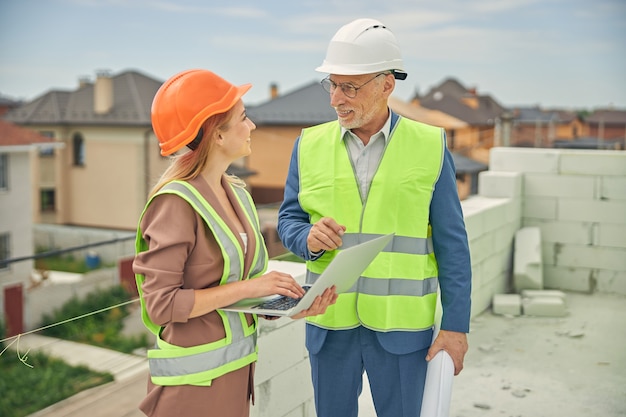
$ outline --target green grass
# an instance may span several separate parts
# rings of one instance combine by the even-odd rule
[[[31,352],[25,361],[30,367],[21,362],[15,350],[9,349],[0,356],[0,417],[21,417],[26,416],[85,390],[112,381],[113,375],[106,373],[99,373],[82,366],[76,367],[71,366],[62,361],[37,352]],[[125,305],[46,329],[41,334],[78,342],[91,344],[128,353],[140,347],[147,347],[149,343],[145,334],[137,336],[125,336],[121,334],[123,327],[123,319],[129,314],[129,305]],[[132,299],[123,287],[117,286],[91,293],[83,299],[73,298],[51,314],[44,316],[42,327],[122,303]],[[4,339],[4,326],[0,321],[0,340]],[[1,345],[0,352],[5,348]]]
[[[47,407],[84,390],[113,381],[112,374],[95,372],[81,366],[77,367],[70,366],[64,362],[36,352],[27,354],[26,362],[33,367],[31,368],[22,363],[14,350],[8,349],[0,358],[0,416],[7,417],[23,417]]]
[[[136,336],[126,336],[121,333],[124,325],[123,320],[129,313],[129,304],[121,306],[46,329],[40,332],[44,335],[98,346],[131,354],[135,349],[149,346],[148,336],[144,333]],[[89,294],[83,299],[73,297],[60,308],[55,310],[52,314],[44,315],[40,327],[43,327],[123,303],[132,299],[129,293],[121,286],[116,286],[110,288],[98,290]]]

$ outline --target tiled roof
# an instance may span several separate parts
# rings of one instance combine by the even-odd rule
[[[127,71],[111,77],[113,93],[113,102],[111,110],[105,114],[97,114],[94,110],[94,83],[86,83],[74,91],[62,91],[56,90],[50,91],[27,103],[6,113],[2,118],[23,125],[50,124],[65,125],[69,124],[147,126],[151,126],[150,113],[151,101],[162,82],[135,71]]]
[[[452,152],[452,155],[455,166],[456,174],[475,173],[488,170],[488,166],[484,164],[462,155],[454,152]]]
[[[330,105],[329,95],[316,80],[300,88],[288,93],[281,95],[266,102],[255,106],[247,106],[246,113],[256,125],[299,125],[308,126],[329,121],[336,119],[336,113]]]
[[[605,124],[617,124],[626,125],[626,110],[613,110],[605,109],[603,110],[597,110],[595,111],[585,119],[588,123],[592,123],[593,124],[602,122]]]
[[[583,137],[572,140],[555,140],[553,143],[553,148],[585,149],[601,149],[618,150],[623,149],[622,143],[623,139],[601,139],[594,137]]]
[[[448,78],[439,85],[434,87],[424,97],[418,97],[420,105],[426,108],[440,111],[472,125],[493,125],[495,121],[507,109],[502,106],[494,99],[487,95],[478,95],[474,92],[466,88],[456,80],[452,78]],[[476,102],[476,106],[472,107],[464,101],[471,100]]]
[[[309,126],[337,119],[336,111],[330,106],[329,94],[320,86],[319,82],[315,81],[305,85],[300,88],[256,106],[247,106],[247,115],[258,125],[297,125]],[[465,127],[467,123],[436,110],[427,109],[404,102],[394,97],[390,97],[389,104],[392,110],[405,117],[425,123],[446,128],[456,128]]]
[[[389,99],[389,105],[392,110],[405,117],[413,120],[447,129],[459,129],[467,126],[467,123],[460,120],[454,117],[437,110],[427,109],[426,108],[408,103],[392,96]]]
[[[54,143],[54,139],[43,136],[33,130],[21,127],[9,122],[0,119],[0,147],[5,146],[20,146],[38,143]]]
[[[513,109],[512,113],[516,123],[527,124],[534,124],[538,122],[545,124],[551,122],[559,124],[570,123],[578,117],[575,112],[559,110],[547,110],[536,107],[518,107]]]

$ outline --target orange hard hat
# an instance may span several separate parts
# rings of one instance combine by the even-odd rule
[[[232,108],[238,101],[252,86],[251,84],[236,86],[207,70],[194,69],[184,71],[173,76],[164,83],[156,93],[152,103],[151,112],[152,126],[160,145],[161,155],[166,156],[174,153],[194,140],[198,134],[203,123],[213,115],[226,112]]]

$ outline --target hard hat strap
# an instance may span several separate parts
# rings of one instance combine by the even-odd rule
[[[195,139],[186,145],[186,146],[193,151],[195,151],[198,147],[202,139],[203,135],[203,130],[201,127],[200,129],[197,136],[194,138]]]
[[[400,71],[396,70],[393,70],[392,72],[394,76],[395,79],[401,80],[405,80],[407,77],[407,73],[405,72]]]

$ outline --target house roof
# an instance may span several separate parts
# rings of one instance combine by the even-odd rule
[[[335,111],[329,104],[329,95],[321,86],[318,81],[313,81],[295,90],[255,106],[247,106],[246,113],[257,125],[303,125],[307,126],[322,123],[336,119],[337,116]]]
[[[46,137],[31,129],[21,127],[9,122],[0,119],[0,147],[5,146],[22,146],[34,144],[49,143],[55,143],[54,139]]]
[[[405,102],[393,96],[389,98],[389,105],[392,110],[405,117],[413,120],[447,129],[460,129],[469,125],[465,122],[438,110],[428,109],[420,106]]]
[[[515,107],[512,111],[515,122],[521,124],[535,124],[538,122],[546,124],[551,122],[558,124],[567,124],[573,122],[578,117],[576,113],[571,111],[542,109],[537,106],[532,107]]]
[[[601,122],[605,124],[605,125],[610,124],[626,125],[626,110],[600,109],[602,110],[596,110],[590,115],[585,119],[588,123],[593,124],[598,124]]]
[[[454,117],[471,125],[492,125],[495,121],[506,109],[489,95],[477,95],[475,91],[466,88],[460,82],[453,78],[448,78],[439,85],[434,87],[423,97],[417,97],[421,106],[431,109],[440,111]],[[475,107],[467,103],[470,101],[475,103]]]
[[[458,174],[464,174],[468,173],[471,174],[476,173],[487,170],[488,166],[484,164],[464,156],[458,153],[452,152],[452,155],[455,166],[456,172]]]
[[[594,137],[582,137],[571,140],[556,140],[552,143],[554,148],[581,149],[601,149],[616,150],[623,149],[623,144],[622,146],[623,139],[601,139]]]
[[[52,90],[23,105],[9,111],[2,117],[6,120],[23,125],[59,124],[64,125],[73,124],[100,125],[151,126],[150,113],[151,102],[162,82],[147,76],[139,72],[130,70],[111,76],[112,84],[112,109],[105,114],[97,114],[94,109],[94,98],[95,84],[87,81],[73,91]]]
[[[318,81],[314,81],[288,93],[277,97],[255,106],[247,106],[247,115],[258,125],[313,125],[337,119],[336,111],[330,106],[328,93],[320,86]],[[392,96],[389,100],[389,105],[392,110],[405,117],[425,123],[450,129],[465,127],[467,123],[437,110],[433,110],[410,104]]]

